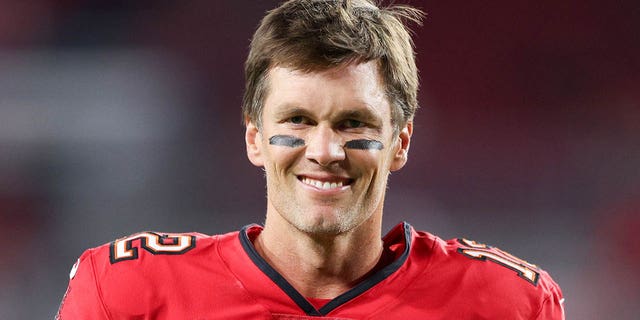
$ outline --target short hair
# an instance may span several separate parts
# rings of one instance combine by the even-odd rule
[[[277,66],[286,67],[305,72],[321,71],[351,63],[377,62],[379,71],[384,83],[387,96],[391,105],[392,124],[398,129],[412,119],[418,106],[417,95],[419,83],[415,61],[414,44],[405,22],[410,21],[420,25],[424,12],[410,6],[396,5],[381,8],[371,0],[289,0],[267,13],[253,36],[248,57],[245,64],[245,90],[243,100],[243,116],[261,129],[264,101],[268,92],[268,74],[270,69]]]

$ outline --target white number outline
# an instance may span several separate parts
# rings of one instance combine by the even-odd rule
[[[474,241],[465,239],[458,239],[458,242],[467,248],[458,248],[457,251],[467,257],[478,260],[485,261],[490,261],[498,264],[516,272],[518,276],[535,286],[537,285],[540,275],[537,266],[529,263],[512,255],[497,248],[489,246],[484,244],[480,244]]]
[[[134,240],[140,240],[140,247],[154,255],[161,254],[176,255],[183,254],[192,249],[195,248],[196,242],[195,236],[180,234],[160,234],[153,232],[144,232],[136,234],[113,241],[110,246],[110,260],[111,264],[127,260],[133,260],[139,258],[138,247],[133,246]],[[172,243],[167,243],[168,240]]]

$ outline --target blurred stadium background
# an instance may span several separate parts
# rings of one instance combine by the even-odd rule
[[[70,267],[83,250],[139,230],[226,232],[263,219],[265,202],[262,172],[246,161],[240,113],[244,62],[250,38],[264,12],[276,5],[277,1],[23,0],[0,0],[0,244],[0,319],[52,319],[66,288]],[[422,85],[419,110],[408,166],[391,177],[384,229],[403,219],[444,238],[462,236],[494,245],[548,269],[565,292],[568,319],[638,319],[640,309],[640,162],[640,6],[637,1],[453,1],[405,0],[429,13],[424,26],[415,31]]]

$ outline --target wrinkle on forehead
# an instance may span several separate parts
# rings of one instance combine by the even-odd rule
[[[273,67],[269,73],[270,90],[265,99],[266,105],[271,105],[271,113],[277,116],[295,109],[300,113],[313,113],[317,115],[351,113],[367,118],[378,118],[378,122],[386,122],[387,112],[391,122],[391,105],[375,63],[351,64],[323,71],[305,72],[285,67]],[[325,114],[323,109],[327,109]]]

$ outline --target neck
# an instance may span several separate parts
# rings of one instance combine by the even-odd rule
[[[381,237],[381,223],[379,215],[375,215],[354,229],[344,233],[333,235],[319,235],[302,232],[285,221],[278,215],[272,217],[268,215],[265,224],[265,228],[254,242],[256,249],[260,255],[294,287],[305,297],[332,299],[350,289],[372,270],[380,259],[383,248]]]

